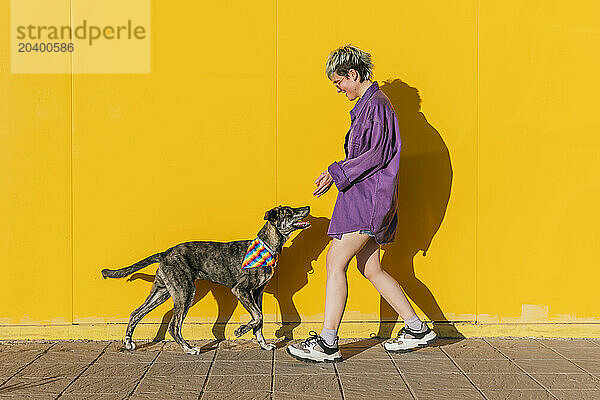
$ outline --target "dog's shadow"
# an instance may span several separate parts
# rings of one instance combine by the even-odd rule
[[[299,233],[292,241],[290,245],[282,251],[275,273],[266,287],[265,292],[274,296],[280,305],[282,327],[276,331],[276,336],[286,340],[293,339],[293,330],[301,323],[301,317],[292,299],[293,295],[308,283],[308,275],[313,271],[312,264],[324,250],[331,239],[327,235],[329,218],[308,216],[305,220],[311,222],[311,227]],[[227,287],[217,284],[202,280],[195,281],[196,291],[192,306],[202,299],[210,292],[218,304],[218,314],[212,328],[212,333],[217,341],[225,340],[225,329],[237,306],[238,300]],[[153,340],[155,342],[164,340],[173,312],[172,308],[163,315],[159,328]],[[154,281],[155,275],[140,273],[135,273],[127,281],[143,280],[150,283]]]

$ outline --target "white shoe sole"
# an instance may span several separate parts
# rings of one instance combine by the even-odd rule
[[[425,347],[433,343],[437,340],[437,335],[432,331],[421,339],[402,339],[403,343],[394,343],[392,342],[384,343],[384,347],[386,351],[393,353],[404,353],[412,351],[420,348]]]
[[[305,353],[304,351],[296,349],[290,346],[286,348],[288,354],[297,359],[301,361],[310,362],[328,362],[332,363],[337,362],[341,362],[342,358],[341,354],[339,350],[335,353],[329,355],[322,353]]]

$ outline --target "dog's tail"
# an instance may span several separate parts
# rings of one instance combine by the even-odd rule
[[[161,261],[163,253],[157,253],[142,260],[130,266],[120,269],[116,270],[104,269],[101,272],[104,279],[109,278],[121,278],[129,275],[151,264]]]

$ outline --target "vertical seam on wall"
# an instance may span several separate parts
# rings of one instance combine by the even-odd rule
[[[70,172],[70,237],[71,267],[71,324],[74,324],[74,240],[73,236],[74,232],[74,203],[73,180],[73,105],[74,89],[73,62],[73,53],[71,53],[69,58],[70,64],[70,125],[69,129],[70,141],[70,150],[69,154],[70,160],[70,164],[69,168]],[[69,23],[72,27],[72,0],[69,1]]]
[[[479,243],[478,238],[479,216],[479,170],[480,166],[479,159],[479,143],[480,121],[480,96],[479,55],[479,0],[476,0],[476,223],[475,230],[476,242],[475,253],[476,257],[475,268],[475,323],[478,323],[478,272],[479,262],[478,253]]]
[[[279,30],[278,23],[278,0],[275,0],[275,186],[275,205],[279,204],[278,203],[277,195],[278,197],[278,105],[279,101],[278,96],[278,44],[279,46],[278,37]],[[281,315],[279,301],[276,302],[275,322],[279,322],[280,316]],[[279,274],[277,274],[276,283],[276,297],[279,298]]]

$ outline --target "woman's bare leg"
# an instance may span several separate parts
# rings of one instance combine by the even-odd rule
[[[348,290],[346,273],[349,262],[363,247],[370,237],[356,232],[344,234],[341,239],[333,239],[327,254],[326,264],[327,270],[327,276],[325,304],[324,328],[337,330],[340,324],[346,304]]]
[[[373,238],[371,238],[357,254],[357,266],[359,270],[374,286],[381,295],[390,305],[405,321],[416,316],[415,312],[401,287],[395,279],[382,269],[380,262],[380,247]]]

